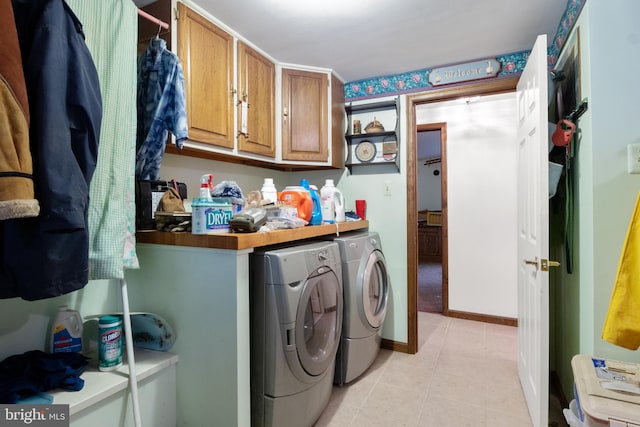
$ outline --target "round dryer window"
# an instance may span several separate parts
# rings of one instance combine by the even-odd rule
[[[322,374],[327,370],[335,356],[339,342],[341,330],[340,324],[342,309],[342,296],[340,283],[335,273],[332,270],[310,279],[305,283],[298,307],[295,333],[296,337],[296,348],[301,365],[308,374],[316,376]]]
[[[367,320],[372,327],[376,328],[380,327],[385,318],[390,279],[386,267],[386,262],[383,254],[379,251],[374,251],[370,255],[366,265],[364,274],[362,278],[363,306],[364,312]]]
[[[376,153],[376,148],[374,144],[367,140],[359,142],[355,149],[355,154],[357,159],[362,162],[368,162],[372,161],[375,157]]]

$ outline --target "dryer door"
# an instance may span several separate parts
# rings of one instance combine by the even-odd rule
[[[390,278],[387,271],[386,261],[382,252],[378,250],[374,250],[369,256],[365,265],[364,274],[359,274],[359,287],[362,293],[363,310],[366,319],[370,326],[374,328],[379,328],[382,324],[386,313],[388,293],[390,284]]]
[[[309,375],[315,376],[323,374],[334,360],[339,342],[342,322],[342,291],[341,284],[333,270],[322,267],[318,270],[319,275],[309,278],[306,283],[298,306],[296,322],[296,347],[299,360],[302,367]]]

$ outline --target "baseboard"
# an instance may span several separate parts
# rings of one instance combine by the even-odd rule
[[[381,348],[389,350],[407,353],[411,353],[409,350],[408,344],[386,339],[382,339],[381,344]]]
[[[504,317],[487,315],[474,313],[464,312],[452,310],[446,310],[443,315],[451,317],[482,322],[502,325],[511,326],[517,327],[517,319]]]

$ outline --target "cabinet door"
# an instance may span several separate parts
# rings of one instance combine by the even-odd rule
[[[184,69],[187,110],[187,117],[189,128],[189,139],[216,146],[230,148],[234,148],[233,95],[233,37],[200,15],[178,2],[178,53]]]
[[[238,95],[240,101],[247,101],[248,105],[246,112],[246,133],[240,132],[238,138],[238,150],[275,158],[275,64],[265,57],[239,40],[238,45]],[[238,119],[238,129],[242,130],[242,104],[239,104]]]
[[[332,116],[332,134],[331,139],[332,141],[331,164],[334,168],[342,169],[345,164],[345,147],[346,143],[345,139],[346,119],[345,107],[344,84],[334,76],[332,74],[331,81],[331,94]]]
[[[328,74],[291,69],[282,69],[282,160],[288,160],[328,162]]]

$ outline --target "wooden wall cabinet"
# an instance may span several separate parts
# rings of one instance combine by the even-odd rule
[[[177,33],[177,42],[174,49],[181,61],[184,73],[189,140],[181,151],[171,144],[167,144],[167,152],[176,154],[282,170],[307,170],[345,167],[345,113],[344,84],[328,70],[301,66],[297,69],[293,67],[282,67],[280,83],[276,77],[277,64],[244,41],[214,24],[215,19],[206,14],[202,15],[181,2],[172,0],[158,0],[143,8],[171,23],[171,5],[175,3],[177,23],[161,35],[170,44],[173,30]],[[149,40],[157,34],[157,26],[144,24],[139,35],[139,49],[144,49]],[[246,117],[243,122],[242,101],[247,101]],[[281,138],[276,139],[278,126],[282,126]],[[277,92],[281,94],[281,105],[276,105]],[[233,56],[237,45],[237,57]],[[237,88],[233,87],[237,77]]]
[[[237,45],[238,61],[238,150],[244,152],[267,156],[274,159],[276,154],[275,135],[275,64],[267,58],[240,40]],[[246,109],[246,117],[243,117],[243,106],[242,101],[246,101],[248,105]],[[243,126],[243,119],[246,124],[246,133],[242,132]]]
[[[345,151],[346,145],[345,134],[346,118],[345,107],[344,84],[332,74],[331,79],[331,113],[332,117],[331,132],[331,167],[341,169],[345,166]]]
[[[418,255],[419,261],[428,262],[442,262],[442,226],[426,226],[418,228]]]
[[[327,162],[329,153],[328,147],[328,97],[329,75],[325,73],[283,68],[282,73],[282,159],[286,161],[302,161]]]
[[[233,86],[234,66],[234,37],[224,31],[202,16],[181,3],[178,3],[178,55],[181,61],[184,73],[188,123],[189,127],[189,140],[226,148],[234,148],[235,143],[234,132],[234,110],[233,106],[234,96]]]

